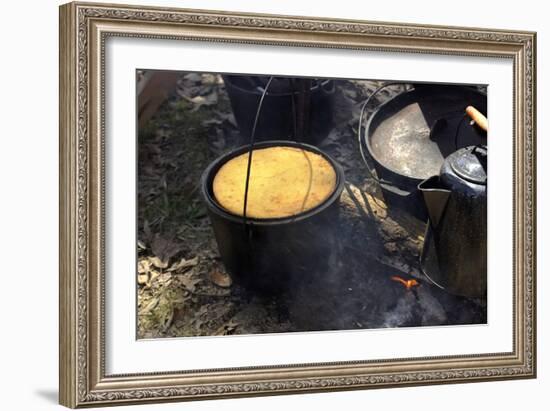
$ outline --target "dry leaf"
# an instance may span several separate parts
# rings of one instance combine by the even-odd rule
[[[224,113],[219,111],[215,111],[215,114],[223,121],[221,122],[225,121],[229,122],[232,126],[237,127],[238,127],[234,116],[233,113]]]
[[[177,263],[173,264],[167,271],[169,272],[178,271],[185,271],[190,268],[197,265],[199,261],[199,260],[198,256],[195,257],[189,260],[187,260],[183,258]]]
[[[215,118],[209,118],[201,122],[203,127],[208,127],[212,125],[221,125],[223,122],[223,120]]]
[[[164,331],[165,333],[172,324],[174,317],[174,310],[173,308],[170,312],[168,317],[167,317],[163,326],[162,329],[163,333]]]
[[[150,258],[151,263],[156,267],[162,269],[168,267],[168,261],[163,261],[158,257],[155,256]]]
[[[146,273],[140,273],[138,276],[138,283],[139,285],[143,285],[147,284],[147,283],[149,279],[149,275]]]
[[[196,330],[199,331],[202,326],[206,321],[202,319],[197,316],[192,322]]]
[[[196,286],[201,280],[198,278],[188,275],[190,276],[185,275],[187,276],[182,276],[180,279],[181,284],[190,292],[194,292],[196,290]]]
[[[163,265],[168,263],[171,258],[177,254],[181,250],[180,245],[176,243],[171,240],[164,238],[157,233],[154,238],[151,244],[151,249],[154,255],[159,258]],[[158,268],[166,268],[167,264],[166,266]]]
[[[142,264],[140,263],[142,262],[138,263],[138,276],[137,280],[139,285],[144,285],[148,287],[150,287],[153,281],[160,275],[159,272],[153,270],[148,266],[147,266],[148,262],[144,262],[147,264]],[[147,267],[148,268],[146,270],[145,267]]]
[[[138,261],[138,273],[143,274],[143,273],[147,274],[149,272],[150,268],[150,261],[149,261],[145,259],[142,259]]]
[[[218,99],[217,93],[215,91],[205,96],[199,96],[201,95],[191,98],[190,98],[184,95],[182,97],[186,100],[194,104],[194,106],[191,112],[197,111],[200,107],[213,105],[217,103]]]
[[[223,325],[217,329],[214,333],[214,335],[226,335],[233,334],[236,329],[239,325],[240,324],[233,320],[235,319],[231,319],[229,322]]]
[[[143,313],[146,313],[154,309],[158,304],[160,300],[158,297],[154,297],[147,305],[143,310]]]
[[[229,274],[225,273],[225,272],[215,268],[215,269],[211,270],[209,274],[209,277],[212,282],[216,285],[223,288],[229,288],[232,284],[232,280]]]
[[[150,286],[153,281],[160,276],[160,273],[156,271],[152,270],[149,273],[149,279],[148,286]]]

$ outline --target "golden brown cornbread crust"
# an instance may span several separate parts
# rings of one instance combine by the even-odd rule
[[[288,217],[304,212],[317,206],[323,202],[333,193],[336,186],[336,173],[330,162],[321,155],[300,148],[281,146],[253,150],[247,205],[247,217],[262,219]],[[243,216],[244,196],[248,156],[248,152],[231,159],[218,170],[213,182],[213,189],[215,198],[220,205],[228,211],[239,216]]]

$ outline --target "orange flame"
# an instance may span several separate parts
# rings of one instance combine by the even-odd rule
[[[392,276],[391,279],[400,283],[404,285],[408,291],[414,287],[419,285],[419,283],[417,280],[413,279],[406,280],[400,277],[396,276]]]

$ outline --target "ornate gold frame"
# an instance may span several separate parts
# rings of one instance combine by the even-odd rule
[[[536,34],[524,32],[296,17],[82,3],[70,3],[60,7],[60,403],[69,407],[291,393],[523,378],[532,378],[536,376],[535,241],[536,220],[535,209],[535,94]],[[103,264],[103,178],[103,77],[104,41],[109,36],[182,39],[293,46],[323,47],[499,57],[513,60],[514,68],[514,303],[514,348],[512,352],[470,356],[458,356],[282,366],[133,375],[104,375]]]

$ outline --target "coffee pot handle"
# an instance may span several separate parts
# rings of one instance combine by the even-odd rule
[[[466,107],[465,111],[472,120],[482,129],[487,132],[488,130],[488,122],[487,117],[486,117],[478,110],[472,106],[467,106],[469,107]]]

